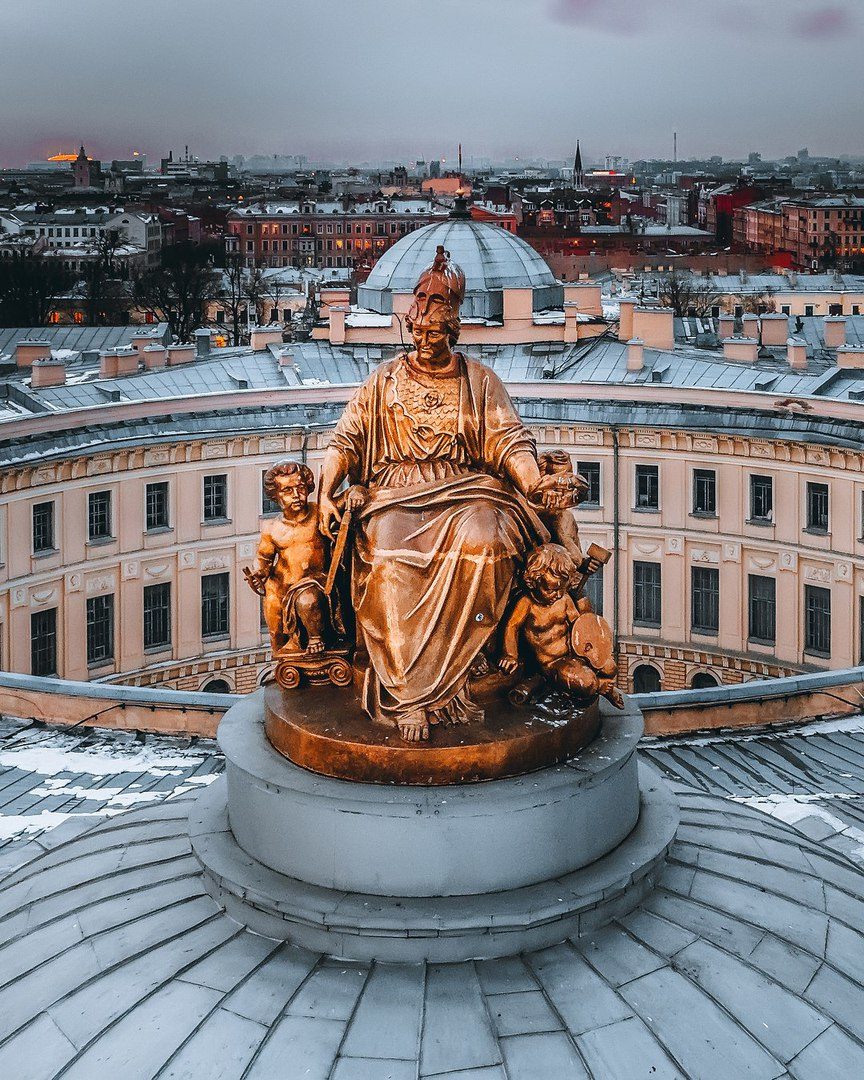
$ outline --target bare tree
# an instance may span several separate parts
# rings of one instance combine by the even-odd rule
[[[52,257],[44,258],[41,254],[17,253],[10,258],[0,260],[0,325],[11,327],[42,326],[47,322],[56,297],[65,293],[73,283],[73,275]]]
[[[206,306],[210,301],[220,298],[221,292],[220,279],[211,262],[214,252],[204,245],[179,244],[163,249],[161,265],[140,275],[134,285],[134,294],[137,301],[156,313],[158,317],[168,323],[173,335],[180,341],[188,341],[194,329],[202,325]]]
[[[283,298],[289,291],[284,280],[280,275],[280,270],[265,278],[266,298],[270,301],[274,314],[271,321],[280,321],[279,315]]]
[[[227,313],[231,336],[231,343],[236,346],[241,343],[242,329],[241,321],[246,309],[246,280],[247,272],[240,255],[232,254],[227,256],[224,270],[222,272],[222,287],[220,297]]]
[[[245,294],[250,306],[250,311],[254,311],[256,325],[262,324],[264,320],[264,304],[267,291],[267,285],[260,267],[254,267],[247,271]]]
[[[128,310],[130,297],[128,284],[121,279],[121,274],[116,255],[122,240],[117,230],[108,230],[101,235],[95,245],[96,257],[86,263],[81,276],[81,293],[84,303],[85,319],[88,325],[115,324],[121,313]]]
[[[711,285],[710,280],[701,280],[689,274],[685,275],[673,270],[659,280],[659,298],[662,305],[672,308],[676,317],[681,318],[691,317],[704,318],[709,315],[713,307],[720,305],[722,297]]]

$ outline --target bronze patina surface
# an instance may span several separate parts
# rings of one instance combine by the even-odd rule
[[[319,774],[352,781],[430,786],[456,784],[515,776],[568,760],[590,743],[599,730],[600,717],[597,699],[579,709],[561,693],[525,706],[515,706],[505,697],[495,708],[486,710],[485,720],[467,724],[437,726],[429,743],[405,743],[396,727],[372,723],[352,693],[330,685],[310,686],[301,695],[272,684],[265,693],[265,732],[272,746],[295,764]]]

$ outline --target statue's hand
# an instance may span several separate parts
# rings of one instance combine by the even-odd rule
[[[574,506],[578,500],[579,481],[575,474],[551,474],[543,476],[532,489],[529,496],[532,501],[538,503],[547,511],[560,511]]]
[[[319,499],[319,529],[324,536],[332,539],[337,533],[341,519],[341,515],[338,508],[333,500],[322,494]]]
[[[513,674],[517,669],[519,665],[519,661],[518,658],[509,656],[502,656],[498,662],[498,667],[504,674],[509,675]]]
[[[344,500],[343,509],[354,513],[362,509],[369,499],[369,493],[367,488],[361,485],[354,485],[347,490]]]

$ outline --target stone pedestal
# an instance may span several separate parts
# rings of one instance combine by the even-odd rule
[[[600,735],[572,761],[513,778],[439,788],[359,783],[315,775],[282,758],[265,738],[263,693],[239,701],[222,720],[218,738],[226,759],[226,774],[199,798],[190,817],[193,843],[211,892],[234,918],[258,932],[346,958],[398,961],[447,961],[507,955],[552,944],[597,927],[637,906],[653,883],[677,828],[677,807],[666,786],[649,770],[637,771],[635,748],[643,728],[638,711],[620,713],[602,703]]]

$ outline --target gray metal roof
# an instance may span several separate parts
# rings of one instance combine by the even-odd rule
[[[372,965],[331,959],[244,931],[204,892],[186,831],[190,789],[211,779],[220,763],[209,751],[163,740],[145,763],[140,745],[97,733],[69,735],[9,724],[3,728],[0,809],[7,833],[47,811],[66,820],[53,831],[33,832],[0,847],[0,863],[17,867],[0,884],[0,1075],[83,1080],[105,1077],[318,1078],[370,1080],[458,1077],[474,1080],[610,1080],[743,1077],[839,1080],[864,1074],[864,878],[862,852],[864,757],[860,719],[790,731],[655,741],[642,752],[677,785],[683,819],[666,868],[642,908],[579,940],[512,958],[450,965]],[[121,792],[135,808],[92,827]]]

